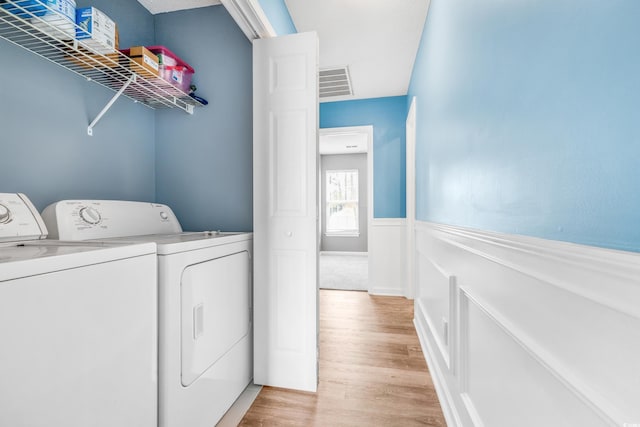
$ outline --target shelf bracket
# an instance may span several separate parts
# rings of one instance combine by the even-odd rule
[[[136,81],[136,74],[132,74],[130,78],[127,81],[118,91],[88,126],[87,132],[89,136],[93,136],[93,127],[99,122],[102,117],[111,107],[115,102],[124,92],[130,84]]]

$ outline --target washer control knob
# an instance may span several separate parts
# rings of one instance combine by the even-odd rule
[[[80,210],[79,214],[81,219],[86,223],[94,225],[99,223],[101,219],[100,213],[95,208],[89,207],[85,207]]]
[[[161,211],[159,215],[162,220],[168,220],[169,216],[166,212],[162,211]]]
[[[10,222],[11,220],[11,211],[5,206],[1,204],[0,205],[0,224],[5,224]]]

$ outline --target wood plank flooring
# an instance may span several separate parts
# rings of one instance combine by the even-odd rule
[[[382,297],[370,296],[365,292],[320,290],[320,326],[319,387],[317,393],[300,392],[270,387],[264,387],[239,426],[315,426],[319,427],[348,426],[446,426],[439,402],[421,350],[413,324],[413,301],[400,297]]]

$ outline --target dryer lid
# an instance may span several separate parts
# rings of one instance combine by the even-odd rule
[[[75,241],[97,239],[108,239],[131,236],[158,234],[181,233],[182,229],[172,209],[166,205],[146,202],[107,200],[63,200],[46,207],[42,213],[42,217],[50,232],[49,238]]]
[[[157,234],[137,236],[131,236],[112,239],[99,239],[104,241],[108,241],[128,243],[153,242],[157,244],[157,251],[158,255],[170,255],[182,252],[211,248],[212,247],[250,240],[254,234],[246,232],[231,232],[205,231],[203,232],[186,232],[170,234]]]

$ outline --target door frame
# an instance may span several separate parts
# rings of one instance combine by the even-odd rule
[[[415,297],[416,266],[415,259],[416,250],[415,237],[415,230],[416,190],[415,179],[416,166],[415,161],[416,137],[416,97],[413,96],[406,121],[406,214],[407,240],[407,252],[406,257],[407,263],[407,274],[404,289],[405,298],[412,299]]]
[[[319,128],[319,139],[325,136],[348,134],[357,133],[362,133],[367,135],[367,149],[366,153],[367,159],[367,243],[367,254],[370,249],[371,227],[373,220],[373,154],[373,125],[368,125],[364,126],[355,126],[343,127]],[[324,186],[322,182],[320,167],[318,173],[318,182],[320,183],[319,194],[322,197]],[[320,228],[322,228],[322,221],[324,221],[324,213],[320,212]]]

